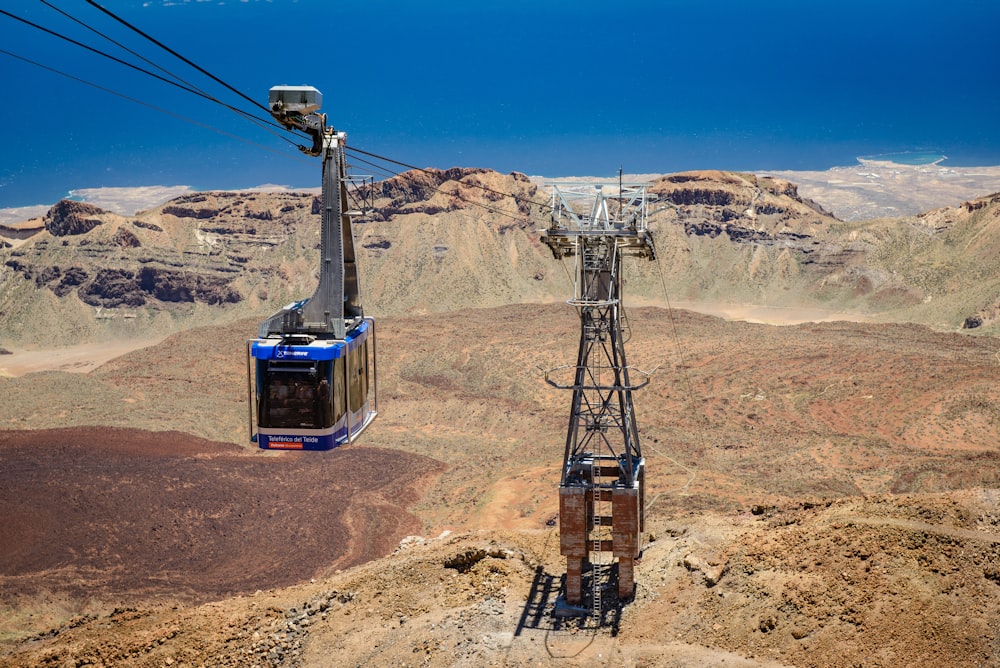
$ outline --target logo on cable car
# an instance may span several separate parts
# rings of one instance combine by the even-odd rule
[[[284,349],[280,347],[276,347],[275,358],[296,357],[309,357],[309,350]]]

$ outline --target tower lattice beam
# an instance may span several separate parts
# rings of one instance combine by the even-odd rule
[[[621,315],[622,259],[625,255],[655,260],[655,249],[646,224],[646,201],[645,184],[552,184],[553,223],[541,236],[557,259],[573,257],[576,263],[574,297],[568,302],[577,308],[581,327],[577,360],[570,382],[559,383],[547,375],[546,380],[555,387],[573,391],[560,486],[560,551],[567,559],[566,601],[578,607],[584,603],[583,572],[590,571],[591,605],[596,616],[602,613],[602,594],[614,565],[602,563],[602,554],[609,553],[618,561],[618,598],[627,600],[634,595],[633,560],[639,555],[644,527],[644,464],[631,392],[648,383],[633,384],[626,357]]]

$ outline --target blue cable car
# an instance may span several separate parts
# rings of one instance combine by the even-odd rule
[[[250,434],[262,449],[327,450],[352,441],[377,417],[376,337],[374,319],[364,316],[361,305],[351,221],[347,205],[347,180],[344,153],[346,135],[326,126],[326,117],[317,113],[323,97],[315,88],[303,86],[272,87],[269,100],[272,115],[287,127],[307,132],[314,139],[311,147],[299,146],[307,155],[322,155],[323,165],[319,285],[311,298],[289,304],[259,325],[258,337],[248,342],[247,354]]]
[[[372,318],[364,318],[359,325],[347,333],[343,340],[318,339],[312,336],[299,335],[252,340],[249,355],[255,360],[253,396],[256,413],[258,447],[269,449],[327,450],[352,441],[367,427],[377,414],[376,395],[375,324]]]

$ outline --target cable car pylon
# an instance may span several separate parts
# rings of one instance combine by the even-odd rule
[[[632,393],[649,383],[649,375],[627,366],[622,321],[622,257],[631,256],[655,261],[655,248],[647,224],[647,199],[646,184],[616,183],[552,183],[552,225],[541,232],[541,240],[550,247],[556,259],[575,258],[574,297],[567,302],[577,309],[580,319],[580,336],[577,363],[547,372],[544,380],[554,387],[573,391],[559,492],[560,510],[560,551],[567,559],[565,597],[568,605],[584,607],[584,572],[590,572],[590,606],[596,618],[602,617],[603,593],[613,580],[614,562],[617,558],[617,599],[630,600],[635,592],[634,561],[640,554],[644,520],[645,462],[641,451]],[[605,564],[607,553],[613,558]]]

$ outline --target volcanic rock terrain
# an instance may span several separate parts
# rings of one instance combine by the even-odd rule
[[[988,666],[1000,663],[1000,543],[998,354],[994,257],[1000,202],[995,195],[908,218],[845,223],[780,179],[716,172],[669,175],[651,184],[658,261],[630,263],[625,271],[629,364],[654,373],[635,399],[647,469],[647,529],[633,602],[607,601],[599,622],[556,614],[564,562],[558,553],[558,479],[570,397],[542,382],[543,370],[573,362],[579,330],[568,276],[537,238],[549,203],[544,189],[519,175],[459,169],[404,175],[355,193],[358,207],[372,210],[356,228],[366,312],[379,318],[379,417],[358,443],[326,453],[262,453],[247,442],[245,341],[276,306],[311,293],[318,240],[314,195],[288,193],[195,193],[129,218],[70,202],[52,209],[35,235],[9,240],[0,288],[5,347],[14,351],[130,336],[161,340],[83,373],[44,371],[0,379],[0,665],[217,666],[431,665],[816,666]],[[768,306],[795,326],[731,321],[671,306],[670,300]],[[856,321],[802,322],[794,308],[853,313]]]

